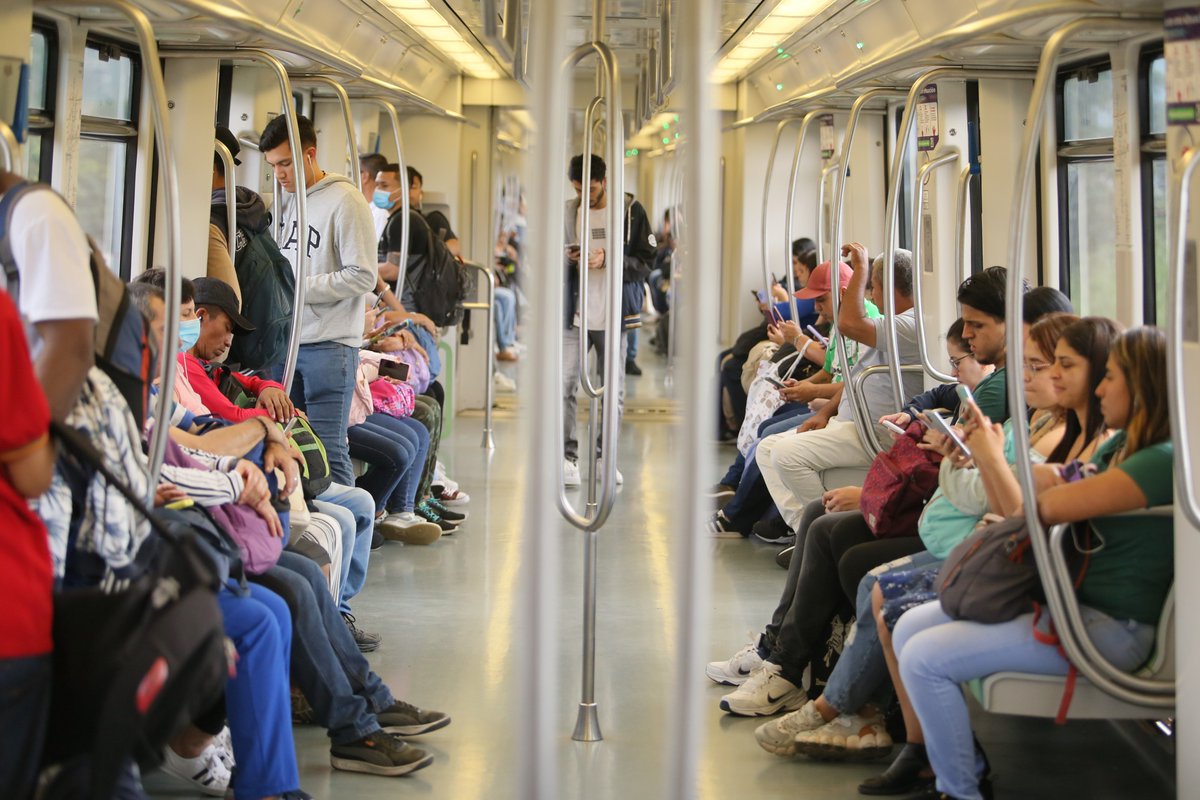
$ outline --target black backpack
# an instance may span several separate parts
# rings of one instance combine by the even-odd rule
[[[264,370],[285,363],[293,314],[295,279],[291,263],[282,255],[270,233],[271,226],[267,226],[258,232],[239,226],[236,232],[236,257],[234,265],[242,295],[242,313],[257,329],[249,334],[240,334],[234,338],[228,357],[231,362],[240,363],[245,370]]]
[[[98,318],[95,334],[95,363],[117,386],[138,421],[144,421],[149,399],[149,389],[153,379],[149,324],[139,310],[130,303],[125,283],[108,268],[94,241],[88,237],[91,253],[90,268],[96,295]],[[4,269],[9,293],[15,298],[19,297],[20,274],[8,237],[13,212],[18,200],[34,190],[54,191],[50,186],[22,181],[11,187],[0,198],[0,264]]]
[[[463,319],[463,304],[467,291],[466,271],[451,253],[440,236],[435,236],[428,223],[420,213],[414,213],[409,216],[424,226],[428,243],[429,256],[421,254],[408,256],[405,285],[412,292],[416,310],[428,317],[436,326],[443,327],[456,325]],[[415,273],[418,277],[415,284],[412,277]]]
[[[139,551],[138,563],[147,563],[146,571],[121,591],[106,592],[98,588],[68,590],[55,594],[53,630],[53,685],[43,764],[54,765],[86,754],[92,757],[89,786],[54,786],[49,796],[75,796],[81,791],[94,800],[109,799],[125,762],[132,756],[144,770],[159,765],[166,742],[219,699],[232,668],[217,597],[221,571],[213,558],[221,548],[221,534],[197,530],[195,519],[167,510],[151,512],[130,488],[114,475],[82,433],[55,422],[52,429],[73,456],[100,472],[151,524],[153,532]]]

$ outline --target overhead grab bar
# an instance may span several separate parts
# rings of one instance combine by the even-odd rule
[[[4,122],[0,120],[0,152],[3,156],[4,170],[14,173],[18,171],[17,167],[19,159],[20,147],[11,128]]]
[[[1007,361],[1016,364],[1023,363],[1022,295],[1026,230],[1029,213],[1029,197],[1036,161],[1036,151],[1043,131],[1047,96],[1054,84],[1063,48],[1070,38],[1081,31],[1112,31],[1127,35],[1161,30],[1162,19],[1099,18],[1076,20],[1058,28],[1049,38],[1043,49],[1027,111],[1014,190],[1016,208],[1010,220],[1006,306]],[[1073,583],[1060,584],[1051,570],[1039,571],[1051,616],[1059,625],[1060,640],[1067,657],[1082,675],[1107,694],[1132,704],[1155,705],[1161,701],[1138,679],[1118,669],[1082,642],[1071,624],[1065,593],[1073,591]],[[1023,457],[1016,460],[1016,473],[1024,499],[1024,512],[1036,563],[1051,564],[1054,556],[1038,512],[1036,485],[1030,460]],[[1012,420],[1024,420],[1027,414],[1021,370],[1009,370],[1006,375],[1008,399]],[[1022,454],[1029,452],[1029,431],[1025,425],[1013,425],[1015,452]]]
[[[792,118],[781,120],[777,125],[770,153],[766,167],[766,176],[764,182],[763,201],[761,223],[761,253],[764,282],[763,290],[766,296],[768,304],[773,304],[771,297],[771,289],[773,285],[773,277],[769,267],[768,220],[770,189],[783,130],[798,119]],[[787,249],[790,253],[790,241]]]
[[[791,319],[794,323],[799,324],[794,273],[791,257],[793,234],[793,214],[800,162],[804,143],[811,124],[822,115],[833,113],[833,109],[822,108],[809,111],[803,118],[796,140],[786,197],[784,234],[785,238],[784,259],[786,263],[785,275]]]
[[[471,261],[464,261],[464,266],[479,271],[482,280],[486,282],[487,303],[473,302],[464,303],[462,308],[486,311],[487,317],[486,349],[485,362],[486,367],[485,380],[485,420],[481,446],[488,450],[495,450],[493,431],[494,354],[495,340],[494,310],[495,298],[495,275],[492,269]]]
[[[303,182],[302,171],[298,169],[295,201],[297,205],[296,222],[296,251],[295,288],[288,350],[282,382],[286,391],[290,393],[298,357],[305,305],[306,283],[309,272],[309,257],[306,246],[308,223],[306,186],[298,185]],[[259,50],[164,50],[159,53],[163,58],[248,61],[261,63],[275,74],[280,90],[283,109],[287,120],[289,145],[294,156],[303,152],[300,140],[296,108],[290,79],[282,62],[270,53]],[[278,193],[273,201],[282,212],[282,194]],[[286,244],[288,234],[285,230],[283,238]]]
[[[236,180],[234,159],[229,149],[219,140],[214,140],[215,152],[222,162],[224,173],[224,189],[226,201],[227,245],[231,263],[236,262]]]
[[[1168,385],[1170,403],[1171,425],[1175,442],[1174,453],[1174,466],[1177,502],[1192,527],[1200,528],[1200,501],[1196,494],[1183,380],[1185,373],[1183,340],[1186,315],[1186,279],[1187,225],[1190,214],[1191,196],[1191,183],[1200,160],[1194,147],[1185,153],[1176,171],[1174,191],[1177,201],[1172,207],[1173,236],[1170,245],[1168,293],[1169,299],[1167,332],[1168,354]]]
[[[401,193],[402,219],[400,251],[400,260],[396,285],[398,298],[403,296],[404,284],[406,277],[410,235],[411,212],[410,203],[409,184],[397,109],[391,101],[381,97],[373,96],[362,99],[375,103],[388,117],[392,127],[397,153],[397,164],[400,181],[405,188]]]
[[[948,145],[930,158],[918,171],[916,181],[916,198],[913,208],[912,224],[913,236],[912,259],[912,289],[913,293],[915,330],[920,364],[928,375],[935,380],[945,383],[955,383],[955,377],[945,373],[935,367],[930,359],[924,321],[924,313],[922,293],[922,258],[923,254],[924,203],[925,193],[923,189],[931,174],[939,167],[958,161],[960,157],[958,149]]]
[[[361,171],[358,167],[358,150],[356,134],[349,97],[344,87],[333,79],[325,75],[303,75],[296,78],[301,81],[311,83],[317,83],[333,90],[341,107],[347,136],[347,174],[358,190],[362,191]]]
[[[965,250],[966,244],[967,218],[970,208],[970,186],[974,175],[971,165],[966,165],[960,173],[959,177],[955,232],[955,272],[959,286],[969,275]]]

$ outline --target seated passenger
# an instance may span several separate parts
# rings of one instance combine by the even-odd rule
[[[1120,669],[1133,672],[1153,650],[1157,623],[1173,578],[1173,520],[1169,517],[1105,518],[1110,515],[1171,503],[1173,496],[1173,452],[1166,386],[1166,341],[1160,330],[1140,327],[1117,338],[1103,380],[1097,390],[1106,424],[1119,432],[1097,450],[1080,480],[1068,480],[1060,466],[1046,464],[1036,468],[1039,491],[1034,501],[1045,525],[1089,521],[1106,545],[1092,553],[1077,594],[1088,635],[1103,657]],[[905,613],[895,627],[895,645],[901,676],[924,733],[929,760],[937,778],[927,796],[980,800],[988,778],[986,761],[975,747],[960,683],[1002,671],[1064,675],[1071,666],[1058,648],[1038,641],[1032,612],[996,625],[950,619],[936,600]],[[1000,430],[980,415],[971,419],[969,438],[979,470],[1004,487],[1000,492],[1020,498],[1020,487],[1000,455]],[[1043,620],[1037,628],[1043,630],[1052,620]]]

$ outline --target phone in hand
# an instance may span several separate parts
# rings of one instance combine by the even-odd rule
[[[889,420],[883,420],[882,423],[885,428],[897,435],[905,435],[906,431],[902,428]]]
[[[976,402],[972,392],[970,388],[964,384],[958,383],[955,389],[960,402],[959,413],[960,418],[964,416],[967,412],[968,407]]]
[[[379,373],[381,377],[394,379],[400,381],[407,381],[409,375],[410,365],[404,362],[388,361],[381,361],[379,365]]]
[[[771,305],[769,311],[774,324],[778,325],[783,323],[784,319],[781,313],[775,305]]]
[[[298,415],[292,417],[284,428],[282,432],[284,436],[289,435],[292,430],[295,426],[300,418]]]
[[[950,438],[957,448],[968,458],[973,458],[972,454],[969,448],[955,430],[952,428],[947,420],[934,410],[924,412],[924,417],[928,422],[930,428]]]
[[[576,244],[565,246],[565,253],[568,258],[574,261],[579,261],[581,252],[580,246]]]
[[[812,337],[824,347],[828,348],[829,344],[829,340],[817,330],[812,324],[806,326],[806,330],[810,333]]]
[[[765,376],[765,380],[770,384],[778,389],[782,389],[786,387],[786,386],[782,381],[775,377],[769,376]]]
[[[372,335],[368,341],[368,346],[373,346],[390,337],[410,327],[410,320],[405,320]]]

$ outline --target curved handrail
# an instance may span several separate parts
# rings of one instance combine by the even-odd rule
[[[1183,326],[1185,319],[1185,259],[1187,236],[1187,224],[1190,214],[1190,189],[1199,159],[1196,149],[1186,151],[1177,167],[1174,184],[1176,200],[1171,212],[1174,235],[1170,242],[1168,293],[1169,298],[1167,332],[1168,358],[1167,362],[1171,425],[1176,445],[1174,449],[1174,473],[1177,502],[1192,527],[1200,528],[1200,501],[1197,497],[1193,478],[1194,474],[1183,383],[1184,369]]]
[[[1009,363],[1022,363],[1024,346],[1021,321],[1025,237],[1029,210],[1028,197],[1033,180],[1037,146],[1042,134],[1047,97],[1054,84],[1063,47],[1070,37],[1083,30],[1107,30],[1126,33],[1161,29],[1161,20],[1141,20],[1101,18],[1074,21],[1058,28],[1049,38],[1043,49],[1027,111],[1013,196],[1018,200],[1010,220],[1006,304],[1007,359]],[[1128,688],[1128,675],[1103,658],[1093,660],[1069,625],[1059,632],[1065,654],[1082,675],[1107,694],[1126,702],[1147,704],[1147,694]],[[1035,560],[1039,563],[1050,563],[1053,556],[1038,512],[1036,486],[1031,462],[1026,458],[1017,458],[1015,471],[1025,499],[1024,512]],[[1006,375],[1009,407],[1012,419],[1024,419],[1027,414],[1021,370],[1011,370]],[[1063,594],[1072,590],[1070,583],[1060,587],[1057,581],[1043,578],[1043,585],[1051,618],[1061,620],[1069,618]],[[1029,452],[1029,433],[1025,425],[1014,425],[1012,429],[1016,453]]]
[[[605,332],[606,355],[604,366],[604,387],[618,387],[624,364],[619,352],[622,332],[622,270],[616,268],[616,263],[623,263],[624,223],[624,130],[622,120],[621,89],[619,65],[613,51],[602,42],[592,41],[577,46],[564,62],[563,69],[568,72],[589,55],[595,54],[600,62],[600,76],[604,79],[608,152],[608,208],[607,233],[610,254],[607,278],[607,328]],[[611,512],[616,497],[617,437],[619,404],[611,399],[603,404],[601,431],[608,452],[600,479],[600,491],[593,513],[579,514],[568,499],[562,473],[558,477],[558,505],[560,512],[569,523],[587,533],[601,528]],[[556,368],[561,370],[563,341],[561,334],[556,337],[557,348]],[[580,339],[586,339],[586,308],[579,308],[581,326]],[[563,407],[559,402],[556,413],[558,431],[563,429]],[[585,181],[590,177],[590,158],[584,158],[583,163]],[[580,274],[580,301],[582,305],[586,275]],[[581,209],[586,230],[586,199],[581,199]],[[622,252],[622,262],[618,262],[610,255]],[[583,251],[581,235],[581,268],[586,255]],[[580,364],[581,374],[586,370],[586,360]],[[582,186],[585,198],[589,188],[587,183]]]
[[[785,239],[784,258],[786,265],[784,273],[792,322],[798,323],[798,307],[795,295],[796,290],[795,285],[794,270],[792,262],[793,214],[800,162],[804,143],[809,129],[814,121],[824,115],[834,113],[832,108],[820,108],[809,111],[803,118],[796,140],[786,196],[784,234]],[[818,221],[821,214],[818,208]]]
[[[234,159],[229,149],[219,140],[214,140],[215,151],[222,163],[224,171],[224,189],[226,200],[227,245],[231,263],[236,262],[236,180]]]
[[[3,156],[3,166],[6,171],[13,172],[17,172],[17,163],[19,159],[20,147],[11,128],[4,122],[0,120],[0,152]]]
[[[818,264],[827,261],[833,262],[833,255],[827,252],[829,247],[834,246],[832,242],[825,241],[827,229],[825,213],[826,186],[830,175],[836,172],[841,165],[841,159],[835,156],[826,167],[822,169],[819,177],[817,203],[817,242]],[[834,209],[830,208],[831,215]]]
[[[959,160],[960,154],[956,147],[947,146],[931,157],[918,171],[916,182],[916,201],[913,207],[912,229],[913,233],[912,262],[912,276],[914,319],[919,362],[930,377],[944,383],[956,382],[954,377],[937,369],[930,359],[925,328],[922,292],[922,246],[924,219],[924,193],[922,188],[928,180],[931,173],[940,167]]]
[[[956,247],[955,252],[955,272],[959,286],[968,278],[967,261],[965,250],[967,224],[966,220],[970,204],[970,185],[974,174],[969,164],[960,172],[959,179],[956,215],[955,236]]]
[[[785,128],[797,119],[792,118],[782,120],[777,124],[772,146],[767,163],[764,183],[763,202],[761,222],[761,253],[764,282],[763,290],[767,297],[770,304],[770,296],[773,280],[769,266],[768,225],[769,200],[771,183],[774,174],[775,164],[782,135]],[[790,254],[790,241],[787,249]]]
[[[401,194],[402,214],[402,221],[400,251],[400,262],[398,266],[397,287],[397,297],[402,297],[407,268],[407,261],[409,248],[411,213],[409,192],[404,190]],[[393,131],[397,152],[397,165],[401,182],[407,184],[407,166],[404,159],[402,138],[399,123],[399,115],[394,103],[384,98],[373,96],[362,98],[378,105],[389,118]]]
[[[876,421],[866,403],[863,393],[863,388],[867,379],[877,375],[891,374],[891,366],[884,364],[864,368],[855,373],[851,381],[856,392],[860,397],[864,397],[863,402],[865,416],[861,417],[866,423],[866,428],[874,453],[877,454],[887,449],[879,440],[876,428]],[[924,367],[919,364],[901,364],[900,373],[924,374]],[[856,411],[856,422],[859,417]],[[870,455],[872,451],[868,449],[867,451]]]
[[[287,120],[289,145],[293,154],[302,153],[295,103],[290,79],[282,62],[272,54],[261,50],[216,49],[210,50],[164,50],[157,54],[164,58],[242,60],[261,63],[274,73],[279,85],[284,112]],[[287,392],[291,391],[298,356],[305,306],[306,283],[309,272],[309,256],[304,242],[308,228],[307,191],[298,185],[295,195],[297,206],[296,219],[297,241],[295,272],[295,286],[288,352],[286,357],[282,382]],[[282,194],[278,193],[273,202],[282,210]],[[168,299],[168,307],[174,307]],[[147,57],[143,50],[143,59]]]
[[[360,193],[362,189],[361,172],[358,168],[358,154],[357,137],[348,93],[342,85],[326,75],[302,75],[294,77],[297,80],[310,83],[317,83],[333,90],[342,109],[343,119],[347,133],[347,156],[348,176]]]
[[[469,309],[486,310],[487,316],[486,351],[485,362],[486,366],[485,395],[485,421],[481,447],[494,451],[493,422],[493,411],[494,383],[493,379],[495,336],[494,314],[495,294],[495,275],[493,269],[471,261],[464,261],[463,266],[479,271],[487,287],[487,303],[464,303],[463,307]]]
[[[914,131],[919,93],[927,86],[942,78],[953,80],[992,79],[1012,79],[1027,80],[1035,76],[1027,71],[983,69],[965,69],[957,67],[939,67],[924,72],[910,87],[896,140],[896,147],[891,160],[885,216],[886,231],[883,263],[885,332],[890,353],[899,354],[899,338],[896,326],[894,261],[898,238],[899,208],[899,192],[907,146]],[[900,372],[893,369],[893,396],[898,409],[903,406]],[[898,356],[889,360],[889,364],[898,364]]]
[[[603,96],[596,96],[586,107],[584,118],[582,176],[581,217],[578,229],[580,242],[578,314],[580,322],[580,334],[578,343],[580,370],[580,383],[586,395],[592,398],[603,398],[603,387],[595,387],[587,369],[589,344],[586,332],[586,312],[589,296],[586,263],[592,241],[588,200],[591,180],[591,159],[594,149],[595,111],[605,102]],[[611,281],[614,273],[611,269],[606,276],[606,287]],[[611,205],[614,199],[610,196],[608,200]],[[612,252],[612,242],[608,248]]]

